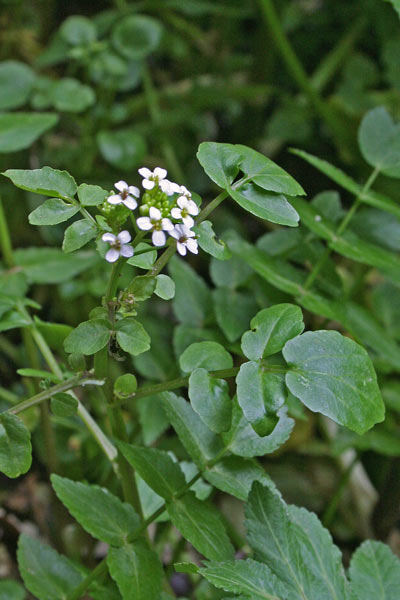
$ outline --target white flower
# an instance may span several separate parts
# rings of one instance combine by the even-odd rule
[[[176,219],[182,219],[183,223],[189,228],[194,225],[194,220],[190,215],[196,216],[200,212],[195,202],[185,195],[181,195],[177,201],[178,207],[174,207],[171,211],[172,217]]]
[[[120,232],[117,236],[111,233],[106,233],[102,235],[102,240],[109,243],[111,247],[108,251],[105,256],[106,260],[111,263],[116,262],[120,256],[128,258],[133,256],[134,250],[131,246],[127,245],[131,240],[131,234],[126,230]]]
[[[182,224],[177,224],[174,228],[169,234],[177,240],[177,250],[182,256],[186,255],[187,250],[195,254],[199,253],[198,252],[198,243],[196,239],[192,239],[195,237],[195,233],[189,229],[186,225]]]
[[[138,169],[139,174],[143,177],[142,185],[145,189],[150,190],[154,188],[156,184],[159,184],[162,190],[161,185],[166,185],[160,183],[166,179],[167,173],[165,169],[158,167],[155,168],[153,172],[149,169],[145,167]]]
[[[159,186],[161,190],[169,196],[173,195],[175,193],[179,193],[180,187],[179,185],[166,179],[162,179],[164,180],[159,181]]]
[[[166,236],[164,231],[170,231],[174,229],[172,222],[167,218],[162,218],[160,210],[152,206],[149,211],[149,217],[139,217],[136,222],[140,230],[153,230],[152,237],[152,243],[156,246],[163,246],[166,242]]]
[[[135,198],[137,198],[140,196],[140,192],[138,188],[134,186],[129,186],[125,181],[121,180],[114,184],[114,187],[120,192],[117,194],[113,194],[108,197],[107,201],[111,204],[118,204],[122,203],[128,208],[132,210],[136,208],[138,203]]]

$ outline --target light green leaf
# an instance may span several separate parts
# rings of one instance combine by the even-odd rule
[[[62,37],[67,42],[72,45],[77,45],[81,46],[88,45],[96,39],[96,28],[94,23],[88,18],[78,15],[73,15],[64,20],[59,31]]]
[[[131,505],[124,503],[106,489],[98,486],[78,482],[53,474],[51,480],[54,489],[58,497],[71,514],[90,535],[97,539],[114,546],[121,546],[125,544],[129,534],[139,526],[140,520]]]
[[[400,125],[394,123],[386,108],[382,107],[377,107],[368,112],[364,117],[361,123],[358,134],[358,140],[361,152],[365,160],[371,165],[388,176],[400,178]]]
[[[150,349],[151,343],[151,339],[141,324],[132,318],[124,318],[116,323],[115,330],[116,328],[116,338],[119,345],[123,350],[135,356],[143,353]]]
[[[191,374],[189,380],[189,389],[188,394],[193,408],[207,426],[214,432],[219,433],[226,431],[230,428],[231,416],[231,402],[228,383],[224,380],[213,377],[203,368],[196,368]]]
[[[105,201],[108,194],[106,191],[99,186],[95,185],[91,185],[83,183],[78,188],[78,196],[80,203],[84,206],[97,206]]]
[[[289,598],[290,588],[278,579],[271,571],[268,566],[264,564],[251,559],[220,562],[210,562],[206,563],[206,567],[198,569],[198,572],[203,575],[206,579],[216,587],[237,594],[245,594],[245,598],[250,598],[253,600],[285,600]]]
[[[74,196],[77,190],[77,186],[75,181],[71,175],[66,171],[59,171],[47,166],[40,169],[28,170],[7,170],[3,175],[9,178],[15,186],[27,191],[48,196],[54,196],[63,199],[68,199]]]
[[[322,331],[308,332],[287,342],[283,350],[284,357],[291,368],[286,375],[286,384],[292,394],[301,400],[310,410],[324,414],[339,423],[360,434],[364,433],[376,423],[384,420],[384,405],[379,390],[374,369],[367,352],[352,340],[334,331]]]
[[[212,294],[217,322],[227,339],[231,342],[236,341],[244,332],[249,327],[250,319],[257,309],[257,305],[253,294],[229,289],[222,287],[218,287]]]
[[[30,95],[35,77],[34,72],[30,66],[26,64],[17,61],[9,60],[0,63],[0,87],[1,91],[0,104],[0,110],[2,111],[19,107],[26,103]]]
[[[148,547],[144,540],[139,540],[135,542],[119,548],[110,548],[107,557],[107,564],[112,578],[117,584],[123,600],[159,600],[161,592],[162,584],[163,572],[161,563],[156,553]]]
[[[157,257],[157,250],[151,250],[145,253],[137,255],[135,254],[132,258],[128,259],[127,263],[134,266],[147,270],[151,269]],[[136,252],[153,248],[151,245],[144,242],[140,242],[136,248]]]
[[[154,448],[146,448],[133,446],[119,441],[119,447],[127,460],[134,468],[145,482],[160,496],[167,500],[171,500],[175,494],[181,490],[185,485],[186,481],[183,473],[177,462],[174,462],[170,455],[165,451]]]
[[[119,21],[112,31],[112,42],[115,48],[126,58],[136,60],[144,58],[157,49],[160,42],[163,30],[160,23],[155,19],[150,17],[139,15],[130,15]]]
[[[79,585],[83,578],[81,574],[65,556],[61,555],[49,546],[43,544],[38,540],[31,538],[25,534],[22,534],[19,539],[17,556],[19,569],[24,582],[29,591],[39,600],[67,600],[68,596],[77,585]]]
[[[262,310],[252,319],[250,324],[251,330],[247,332],[242,336],[241,343],[242,350],[249,360],[257,360],[279,352],[287,341],[301,333],[304,329],[302,312],[299,307],[289,304],[279,304],[272,307]]]
[[[3,413],[0,416],[0,471],[4,473],[7,477],[15,478],[27,472],[31,466],[32,458],[31,454],[32,450],[29,431],[21,420],[13,414]]]
[[[284,195],[267,191],[251,181],[239,187],[233,186],[229,192],[232,198],[243,208],[252,214],[260,218],[276,223],[293,227],[298,226],[299,216],[296,211],[287,200]]]
[[[14,260],[21,270],[26,275],[29,283],[59,283],[70,280],[78,274],[86,270],[99,260],[95,253],[81,252],[71,255],[64,254],[61,249],[55,248],[50,248],[40,247],[38,248],[22,248],[14,251]]]
[[[88,219],[86,218],[76,221],[66,229],[62,247],[63,251],[67,253],[72,252],[79,249],[97,236],[98,229],[95,223]]]
[[[266,485],[273,485],[272,481],[261,466],[255,461],[242,458],[238,456],[229,456],[225,457],[214,466],[204,472],[203,477],[216,488],[243,501],[247,500],[248,495],[254,481],[258,481]]]
[[[97,136],[97,141],[102,157],[110,164],[120,169],[129,171],[138,166],[141,162],[147,150],[146,143],[143,137],[133,129],[125,128],[121,130],[105,131],[100,131]]]
[[[4,153],[15,152],[29,147],[44,133],[58,122],[58,115],[51,113],[26,113],[19,112],[15,113],[4,113],[0,114],[0,153]]]
[[[303,188],[296,181],[293,177],[271,160],[262,154],[246,146],[240,145],[235,145],[235,149],[241,154],[240,169],[245,174],[246,178],[251,180],[260,187],[266,190],[292,196],[305,195]]]
[[[176,290],[173,302],[173,308],[176,318],[182,323],[190,324],[192,326],[201,326],[209,313],[210,301],[210,293],[203,279],[184,261],[176,257],[172,257],[168,267],[170,275],[175,282]]]
[[[209,221],[204,221],[193,228],[197,236],[199,246],[204,251],[218,259],[224,261],[230,258],[231,254],[225,243],[221,240],[217,239],[212,227],[212,223]]]
[[[43,370],[38,369],[26,368],[17,369],[17,373],[23,377],[31,377],[43,379],[47,379],[53,382],[58,383],[60,382],[60,378],[51,372]]]
[[[27,595],[26,591],[24,589],[21,584],[16,581],[9,579],[3,579],[0,583],[0,600],[25,600]]]
[[[202,471],[206,466],[208,461],[214,458],[222,449],[222,444],[219,438],[204,424],[200,418],[194,411],[188,402],[181,398],[170,392],[165,392],[160,395],[164,409],[168,418],[175,430],[180,440],[190,456]]]
[[[180,367],[184,372],[189,373],[198,368],[202,368],[208,371],[213,371],[225,369],[229,369],[233,367],[233,360],[231,356],[222,345],[212,341],[204,341],[192,344],[185,349],[179,360]]]
[[[197,158],[207,175],[221,188],[228,190],[230,186],[236,177],[239,171],[239,164],[241,160],[241,155],[235,146],[231,144],[225,144],[214,142],[204,142],[198,147]]]
[[[290,598],[294,600],[321,598],[328,600],[341,600],[346,598],[346,583],[339,549],[333,545],[329,532],[323,528],[316,516],[296,507],[287,507],[276,491],[255,482],[250,493],[246,513],[246,522],[249,541],[255,551],[257,559],[262,560],[272,571],[290,590]]]
[[[287,441],[294,426],[294,420],[288,417],[283,408],[279,412],[279,420],[272,433],[268,436],[262,437],[257,434],[244,416],[240,407],[237,402],[233,402],[232,425],[230,431],[222,435],[225,446],[235,455],[243,457],[248,457],[263,456],[273,452]]]
[[[375,541],[368,540],[361,545],[355,552],[352,557],[350,565],[349,574],[351,582],[350,587],[352,600],[397,600],[400,587],[400,562],[398,557],[393,554],[389,547],[382,543]]]
[[[94,354],[103,348],[108,343],[111,336],[110,324],[106,321],[102,319],[93,319],[93,320],[82,322],[66,337],[64,344],[64,348],[67,353],[71,353],[89,355]]]
[[[171,300],[175,295],[175,284],[173,280],[169,276],[162,274],[156,276],[156,286],[154,292],[156,295],[165,300]]]
[[[152,445],[162,433],[164,433],[170,424],[162,405],[160,395],[156,395],[142,398],[137,400],[137,404],[139,415],[139,419],[142,431],[143,441],[146,446]]]
[[[121,375],[115,380],[113,390],[114,394],[118,397],[121,398],[130,396],[134,394],[137,388],[137,380],[134,374],[127,373],[122,375]]]
[[[76,79],[72,78],[63,78],[55,84],[51,91],[51,99],[54,106],[58,111],[75,113],[82,112],[94,104],[96,97],[92,88]]]
[[[217,510],[211,505],[197,499],[193,492],[189,492],[181,498],[167,504],[167,511],[174,525],[182,534],[196,549],[199,552],[209,559],[218,560],[230,559],[233,555],[233,548],[226,533]]]
[[[79,206],[68,204],[62,200],[57,198],[47,200],[30,213],[29,218],[29,223],[33,225],[54,225],[66,221],[79,212]]]

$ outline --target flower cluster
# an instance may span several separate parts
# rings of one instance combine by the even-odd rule
[[[165,245],[167,240],[167,234],[176,239],[178,253],[184,256],[188,251],[198,254],[198,244],[194,233],[191,229],[195,223],[193,218],[199,214],[199,208],[193,200],[190,192],[185,186],[181,186],[167,179],[167,170],[157,167],[152,171],[145,167],[138,170],[143,179],[142,184],[144,191],[139,209],[142,216],[136,219],[136,225],[140,230],[151,232],[151,239],[154,246],[161,247]],[[133,255],[133,248],[127,244],[132,240],[128,231],[122,231],[117,235],[106,233],[101,238],[110,244],[110,248],[105,257],[108,262],[115,262],[120,256],[129,257]],[[118,193],[111,194],[106,201],[111,205],[123,205],[133,211],[138,207],[138,200],[140,196],[140,190],[124,181],[119,181],[114,185]]]

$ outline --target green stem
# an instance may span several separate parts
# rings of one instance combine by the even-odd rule
[[[8,227],[4,212],[3,205],[0,197],[0,244],[5,264],[9,269],[15,266],[10,236]]]
[[[90,584],[95,581],[101,578],[107,571],[107,562],[104,558],[89,575],[84,579],[82,581],[67,598],[69,600],[79,600],[86,591]]]
[[[127,260],[123,258],[119,258],[117,262],[113,264],[104,300],[107,305],[113,298],[115,296],[118,284],[118,280],[122,270]]]
[[[32,397],[27,399],[8,409],[6,412],[13,414],[18,414],[21,412],[41,403],[59,393],[65,392],[74,388],[77,387],[89,384],[94,385],[103,385],[104,381],[94,379],[90,375],[86,374],[77,376],[76,376],[49,388],[49,389],[39,393]]]
[[[200,213],[197,219],[196,220],[196,225],[200,224],[201,222],[207,218],[209,214],[219,206],[222,202],[224,200],[228,197],[228,192],[224,191],[225,192],[222,192],[207,205]]]
[[[170,259],[176,252],[176,244],[167,248],[161,255],[154,264],[152,268],[148,272],[148,274],[154,277],[160,273],[166,265]]]
[[[336,486],[336,490],[327,507],[322,517],[322,522],[325,527],[329,527],[332,522],[337,510],[338,505],[341,497],[346,486],[350,478],[353,468],[357,463],[359,459],[359,454],[356,454],[351,462],[347,467],[342,473],[338,485]]]
[[[335,233],[335,236],[340,236],[346,229],[362,202],[362,198],[371,187],[379,174],[379,168],[375,168],[370,175],[364,186],[357,195],[353,204],[339,225]],[[327,246],[317,262],[315,264],[312,270],[308,276],[303,287],[304,290],[308,290],[311,286],[332,252],[332,249]]]

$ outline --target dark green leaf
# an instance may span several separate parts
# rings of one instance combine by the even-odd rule
[[[253,295],[246,292],[235,291],[220,287],[213,291],[213,295],[214,307],[217,321],[219,326],[228,340],[232,342],[236,341],[244,332],[249,326],[251,317],[257,309],[257,306]]]
[[[147,149],[144,138],[134,130],[126,128],[122,130],[104,131],[100,131],[97,136],[97,141],[101,154],[106,161],[119,169],[125,170],[129,171],[138,166],[142,161]]]
[[[115,395],[120,398],[126,397],[130,396],[134,394],[137,388],[137,380],[134,374],[127,373],[119,376],[115,381],[113,390]]]
[[[78,401],[76,397],[71,394],[64,393],[60,393],[55,395],[51,399],[51,410],[54,415],[61,417],[68,417],[72,416],[76,414],[78,409]]]
[[[21,584],[16,581],[9,579],[3,579],[0,583],[0,600],[25,600],[27,595],[26,591],[24,589]]]
[[[159,600],[160,598],[163,574],[162,566],[156,553],[147,546],[146,542],[141,539],[135,542],[119,548],[111,548],[108,553],[107,558],[107,563],[111,576],[117,584],[123,599],[124,600]]]
[[[248,495],[254,481],[258,481],[266,485],[273,485],[272,481],[261,466],[255,461],[242,458],[238,456],[229,456],[225,457],[210,469],[206,470],[203,475],[205,479],[215,487],[222,491],[243,501],[247,500]]]
[[[189,373],[198,368],[202,368],[211,371],[233,368],[233,360],[231,356],[222,345],[212,341],[204,341],[192,344],[185,349],[179,360],[180,367],[184,372]]]
[[[94,319],[79,324],[67,337],[64,343],[65,351],[69,353],[77,353],[87,355],[94,354],[103,348],[108,342],[111,336],[110,324],[106,321],[101,319]]]
[[[72,45],[88,45],[96,39],[96,28],[94,23],[88,18],[78,15],[73,15],[64,20],[60,28],[60,33],[66,42]]]
[[[94,104],[96,97],[92,88],[87,85],[83,84],[78,80],[73,78],[63,78],[55,84],[51,91],[51,99],[54,106],[58,111],[75,113],[82,112]]]
[[[207,426],[214,432],[219,433],[226,431],[230,428],[231,416],[231,402],[228,383],[224,380],[213,377],[203,368],[197,368],[191,374],[189,380],[189,397],[193,408]]]
[[[66,221],[79,212],[79,206],[68,204],[62,200],[57,198],[47,200],[33,211],[29,214],[29,222],[33,225],[54,225]]]
[[[176,318],[182,323],[190,324],[192,326],[201,326],[209,312],[210,300],[210,293],[203,279],[185,262],[177,257],[173,257],[170,261],[168,268],[170,275],[174,281],[176,288],[175,296],[173,302],[173,308]]]
[[[351,582],[350,587],[352,600],[397,600],[400,587],[400,562],[397,556],[392,553],[389,547],[379,542],[368,540],[361,545],[352,556],[349,572]]]
[[[78,188],[78,196],[80,203],[84,206],[97,206],[105,201],[107,196],[107,192],[99,186],[95,185],[90,185],[83,183]]]
[[[60,283],[71,279],[78,274],[87,269],[97,262],[97,257],[94,253],[80,252],[73,255],[66,255],[61,249],[55,248],[50,248],[41,247],[37,248],[22,248],[14,251],[14,259],[16,263],[27,277],[30,283]]]
[[[70,198],[74,196],[77,190],[77,186],[75,181],[71,175],[66,171],[59,171],[46,166],[40,169],[30,170],[7,170],[3,175],[7,177],[12,181],[14,185],[24,190],[48,196],[54,196],[58,198]]]
[[[175,295],[175,283],[171,278],[164,274],[156,275],[156,286],[154,292],[156,295],[165,300],[171,300]]]
[[[207,175],[219,186],[227,191],[237,175],[239,171],[239,164],[241,159],[241,155],[234,145],[230,144],[225,144],[213,142],[204,142],[200,144],[197,154],[197,158]]]
[[[385,174],[392,177],[400,178],[400,125],[394,123],[386,108],[382,107],[377,107],[367,113],[364,117],[361,123],[358,134],[358,139],[361,152],[364,158],[369,164]]]
[[[20,112],[16,113],[4,113],[0,114],[0,152],[6,153],[18,151],[29,147],[44,133],[58,122],[58,115],[51,113],[25,113]]]
[[[17,61],[9,60],[0,63],[0,87],[1,91],[0,104],[0,111],[16,108],[25,104],[29,97],[35,77],[35,75],[31,67],[28,65]]]
[[[89,219],[85,218],[78,221],[76,221],[66,229],[63,242],[62,248],[64,252],[68,253],[79,249],[95,238],[98,232],[98,227]]]
[[[193,228],[197,236],[199,245],[201,249],[219,260],[225,261],[231,257],[231,253],[223,241],[216,238],[216,235],[212,228],[212,223],[209,221],[204,221]]]
[[[119,345],[122,349],[132,355],[136,356],[150,349],[151,343],[151,339],[143,327],[140,323],[131,318],[124,318],[116,323],[116,338]]]
[[[251,181],[239,187],[233,186],[229,192],[232,198],[243,208],[252,214],[260,218],[276,223],[294,227],[298,225],[299,217],[296,211],[282,194],[267,191]]]
[[[112,41],[117,51],[127,58],[136,60],[145,58],[157,48],[160,42],[162,34],[162,28],[159,22],[155,19],[150,17],[139,15],[129,15],[116,24],[112,32]]]
[[[28,430],[20,419],[14,415],[3,412],[0,416],[0,471],[11,478],[15,478],[28,471],[31,465],[32,458],[31,454],[32,450],[30,439],[30,434]]]

